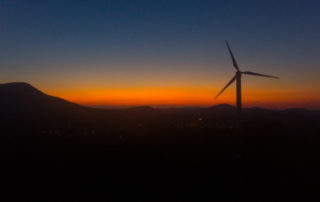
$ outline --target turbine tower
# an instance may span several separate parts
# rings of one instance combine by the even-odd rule
[[[219,95],[223,93],[225,89],[235,81],[236,81],[236,85],[237,91],[236,89],[237,111],[240,112],[241,112],[242,108],[241,87],[241,80],[242,74],[244,74],[256,76],[266,77],[270,78],[274,78],[278,79],[279,77],[262,74],[257,73],[249,71],[242,71],[240,70],[236,61],[229,45],[227,41],[225,41],[229,52],[230,53],[233,64],[236,70],[236,72],[234,76],[227,84],[217,95],[215,98],[216,99]]]

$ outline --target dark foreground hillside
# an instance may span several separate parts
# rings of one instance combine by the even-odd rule
[[[0,105],[1,137],[0,141],[1,161],[1,188],[2,196],[10,196],[12,200],[19,199],[37,199],[43,201],[97,201],[211,201],[215,200],[224,201],[259,201],[263,200],[278,201],[304,200],[319,198],[318,193],[320,182],[320,112],[297,109],[274,111],[256,108],[243,110],[242,132],[237,134],[234,129],[235,109],[227,104],[201,109],[170,109],[162,110],[145,107],[117,110],[102,110],[87,108],[47,95],[24,83],[0,84]]]

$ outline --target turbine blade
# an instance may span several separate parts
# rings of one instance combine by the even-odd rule
[[[236,70],[240,71],[236,61],[230,47],[227,41],[228,40],[225,41],[230,54],[233,62],[233,66],[237,69]]]
[[[279,77],[268,75],[256,73],[255,72],[245,71],[246,72],[241,72],[241,73],[255,76],[259,76],[263,77],[274,78],[278,79]]]
[[[217,95],[215,98],[216,100],[218,96],[223,93],[225,89],[235,81],[236,77],[236,74],[228,83]]]

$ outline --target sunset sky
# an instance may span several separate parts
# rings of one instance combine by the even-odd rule
[[[229,54],[223,40],[228,40],[241,69],[279,76],[279,80],[244,75],[242,80],[243,92],[243,103],[245,107],[256,106],[274,108],[302,107],[309,108],[320,108],[320,0],[249,1],[227,0],[223,1],[195,0],[126,0],[0,0],[0,83],[25,81],[48,94],[56,96],[84,105],[110,107],[147,105],[160,107],[207,106],[223,103],[235,104],[235,85],[230,86],[217,100],[213,99],[235,73]]]

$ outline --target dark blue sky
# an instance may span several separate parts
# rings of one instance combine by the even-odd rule
[[[280,75],[283,79],[283,89],[298,86],[296,79],[304,81],[304,86],[299,90],[304,91],[320,92],[319,86],[320,20],[320,1],[303,1],[253,1],[163,0],[154,1],[140,0],[38,0],[1,0],[0,5],[0,73],[2,81],[26,80],[49,89],[60,85],[66,87],[92,84],[116,87],[123,86],[161,86],[165,85],[182,86],[207,87],[212,84],[214,89],[222,86],[233,73],[229,56],[224,43],[224,39],[228,39],[240,65],[259,72]]]

